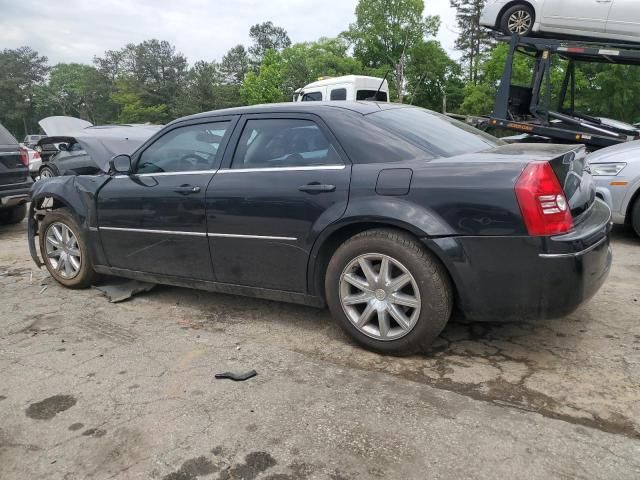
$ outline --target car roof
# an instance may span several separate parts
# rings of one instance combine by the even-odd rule
[[[230,108],[200,113],[180,118],[170,123],[183,122],[181,121],[219,116],[249,114],[268,113],[307,113],[318,114],[327,113],[339,109],[353,112],[365,115],[377,112],[383,110],[398,108],[408,108],[412,106],[408,105],[384,102],[360,101],[335,101],[331,102],[293,102],[265,104]]]

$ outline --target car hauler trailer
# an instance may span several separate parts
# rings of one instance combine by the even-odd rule
[[[502,37],[498,40],[509,42],[509,49],[502,77],[492,113],[489,120],[490,127],[508,130],[545,138],[557,143],[584,143],[592,150],[630,141],[640,139],[640,130],[633,126],[617,121],[610,121],[579,112],[575,107],[575,62],[585,62],[609,64],[636,65],[640,66],[640,44],[617,44],[524,37],[515,35],[511,37]],[[534,58],[534,67],[530,87],[525,87],[512,84],[514,58],[515,54],[524,54]],[[551,70],[553,55],[567,61],[566,73],[559,94],[557,108],[553,109],[551,103]]]

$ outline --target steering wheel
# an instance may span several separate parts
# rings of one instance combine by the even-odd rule
[[[207,163],[206,168],[209,168],[207,161],[203,158],[197,155],[193,154],[187,154],[179,159],[178,164],[178,171],[193,171],[203,169],[199,166],[203,163]]]

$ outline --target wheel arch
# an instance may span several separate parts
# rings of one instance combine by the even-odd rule
[[[538,18],[538,13],[535,5],[530,2],[526,0],[513,0],[505,5],[500,11],[497,16],[495,28],[500,28],[503,16],[508,9],[514,6],[520,5],[524,5],[528,6],[533,10],[534,16],[533,21],[534,25]]]
[[[631,197],[627,206],[625,214],[625,224],[631,224],[632,217],[634,206],[635,208],[636,202],[640,202],[640,184]]]
[[[375,229],[390,229],[407,233],[421,243],[422,247],[428,251],[440,262],[452,285],[455,305],[458,297],[458,286],[455,275],[450,270],[451,264],[445,261],[441,252],[432,243],[423,241],[427,236],[413,225],[404,221],[393,219],[352,219],[351,221],[327,228],[315,244],[310,256],[308,267],[308,289],[311,294],[325,300],[324,280],[329,262],[336,250],[346,241],[356,235],[365,231]]]

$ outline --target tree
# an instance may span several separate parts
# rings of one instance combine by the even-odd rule
[[[285,99],[281,87],[285,76],[284,71],[284,65],[281,54],[274,50],[267,50],[257,73],[252,71],[247,74],[240,90],[241,98],[245,103],[250,105],[255,104],[279,102]]]
[[[34,102],[37,89],[44,84],[45,77],[48,72],[47,57],[40,55],[29,47],[24,46],[14,50],[6,49],[0,52],[0,122],[15,135],[20,137],[36,130],[37,126],[34,117],[35,106]]]
[[[443,99],[447,99],[448,109],[456,109],[462,101],[464,84],[461,79],[461,67],[449,57],[437,40],[419,42],[411,51],[411,61],[407,69],[407,84],[411,103],[434,110],[441,110],[443,106]]]
[[[480,16],[487,0],[450,0],[451,7],[455,8],[457,12],[456,17],[459,30],[459,34],[456,40],[455,45],[458,50],[462,51],[462,59],[467,65],[467,71],[469,82],[474,85],[478,83],[479,67],[482,56],[493,44],[489,35],[485,29],[480,25]]]
[[[250,65],[250,61],[248,53],[243,45],[237,45],[229,50],[223,57],[221,62],[220,69],[224,77],[225,82],[229,84],[240,85],[243,81],[246,74],[249,70]]]
[[[343,35],[353,43],[355,57],[361,60],[366,67],[378,68],[384,66],[392,70],[397,90],[397,97],[399,102],[403,101],[405,85],[405,71],[409,58],[409,54],[413,47],[427,36],[436,34],[439,28],[440,21],[438,16],[431,16],[423,17],[424,7],[424,0],[359,0],[356,9],[356,20]]]
[[[198,61],[190,70],[183,88],[177,102],[177,114],[186,115],[206,111],[237,106],[241,104],[239,86],[225,83],[223,73],[220,66],[217,62],[210,62]]]
[[[291,45],[291,41],[285,29],[274,25],[270,20],[263,23],[253,25],[250,29],[249,35],[254,44],[249,48],[249,52],[256,64],[260,64],[267,51],[274,50],[279,52]]]

